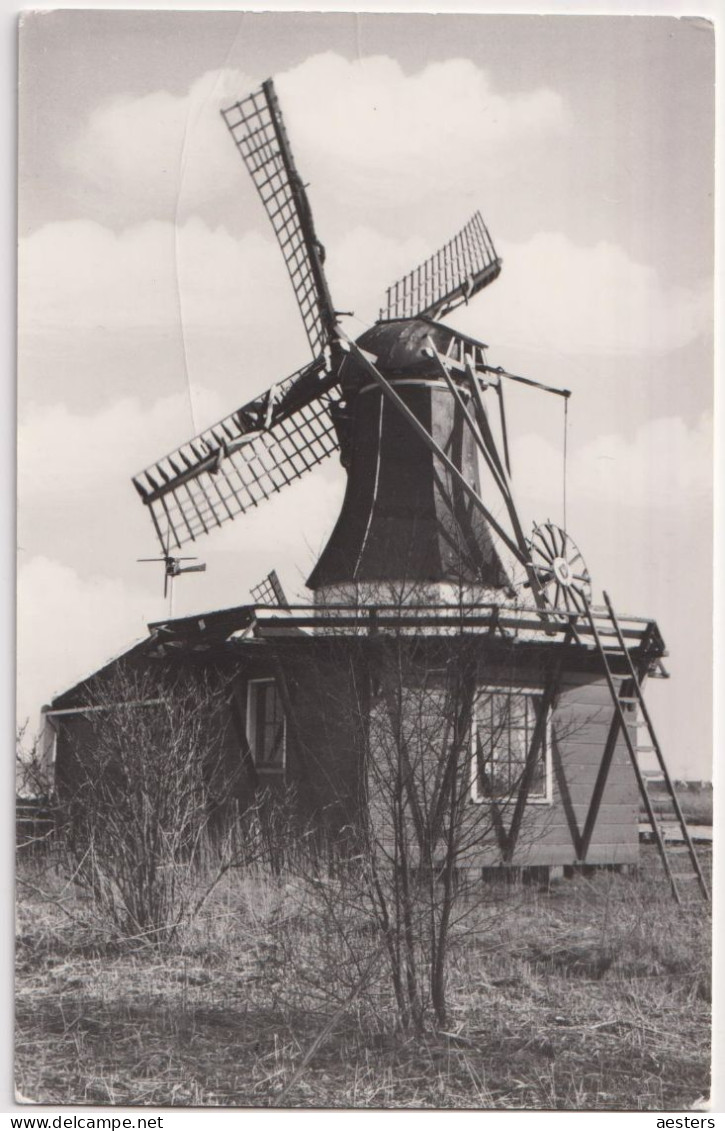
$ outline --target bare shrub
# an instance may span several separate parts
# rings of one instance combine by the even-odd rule
[[[63,843],[75,883],[86,889],[99,912],[122,933],[154,942],[169,941],[182,920],[197,910],[221,873],[235,863],[239,842],[221,833],[233,797],[239,767],[224,756],[228,721],[226,680],[211,673],[149,672],[119,667],[110,678],[96,680],[89,688],[82,729],[68,738],[68,756],[58,782],[57,808]]]
[[[291,894],[305,920],[309,937],[305,946],[280,931],[278,959],[288,964],[286,982],[299,1000],[332,1007],[360,1005],[369,1018],[391,1017],[405,1031],[445,1030],[450,1021],[447,994],[452,949],[497,917],[511,893],[506,885],[483,882],[480,861],[498,859],[500,847],[513,823],[522,822],[519,846],[544,832],[543,818],[533,833],[522,820],[526,796],[541,787],[534,730],[545,736],[546,711],[541,694],[535,700],[518,687],[515,672],[497,672],[498,684],[493,687],[482,665],[481,640],[456,636],[421,639],[402,631],[383,635],[359,651],[341,640],[336,667],[348,666],[352,699],[331,707],[355,712],[364,768],[359,821],[339,831],[330,848],[330,868],[300,851],[296,871],[302,885]]]

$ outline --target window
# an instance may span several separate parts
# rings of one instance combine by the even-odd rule
[[[520,688],[503,689],[481,688],[475,707],[472,731],[472,797],[475,802],[493,799],[504,800],[518,794],[539,711],[543,709],[543,696],[541,692]],[[544,802],[551,800],[550,771],[550,722],[547,718],[542,744],[538,752],[527,800]]]
[[[280,695],[273,679],[249,680],[247,695],[247,738],[255,766],[258,771],[268,773],[283,773],[285,768],[286,738],[286,722]]]

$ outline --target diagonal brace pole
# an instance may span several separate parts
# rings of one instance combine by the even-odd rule
[[[615,751],[620,729],[620,722],[616,710],[612,717],[607,737],[584,826],[577,847],[577,855],[580,862],[585,862],[598,816],[604,791]]]
[[[476,443],[484,458],[498,488],[508,505],[510,498],[509,488],[499,469],[497,462],[488,449],[478,426],[464,402],[460,390],[451,377],[445,358],[435,349],[429,337],[429,348],[470,430]]]
[[[558,689],[561,663],[559,658],[549,678],[541,703],[521,780],[503,857],[507,863],[511,861],[515,850],[538,757],[545,740],[549,714]]]
[[[537,606],[541,609],[548,609],[538,576],[530,560],[530,549],[518,515],[509,474],[501,461],[474,371],[468,358],[465,363],[465,371],[472,386],[477,407],[476,420],[472,417],[462,398],[460,390],[451,377],[447,360],[437,350],[429,336],[428,349],[435,360],[489,469],[506,507],[517,544],[521,553],[518,559],[524,566],[529,584]]]
[[[526,555],[489,511],[474,488],[470,485],[460,471],[433,438],[387,380],[379,371],[369,356],[345,335],[344,341],[349,350],[364,367],[377,384],[381,387],[383,393],[395,406],[408,421],[415,432],[433,454],[446,468],[454,480],[479,510],[519,563],[525,567],[527,563]]]

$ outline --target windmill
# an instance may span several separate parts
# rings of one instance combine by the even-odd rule
[[[495,281],[503,266],[478,211],[450,242],[388,289],[378,322],[354,342],[343,333],[324,273],[324,249],[317,236],[305,188],[293,158],[272,81],[221,113],[272,223],[294,289],[313,360],[135,476],[132,483],[148,509],[165,555],[229,522],[307,473],[337,450],[349,476],[339,521],[309,580],[318,602],[343,599],[392,580],[437,587],[464,584],[480,595],[512,594],[511,576],[501,557],[501,546],[522,569],[538,607],[582,611],[590,593],[589,575],[575,546],[563,531],[549,523],[526,538],[518,515],[511,480],[504,398],[504,383],[517,380],[565,396],[569,394],[488,366],[485,345],[439,321]],[[487,484],[503,501],[506,520],[499,519],[480,493],[479,461],[486,468]]]
[[[569,839],[557,860],[590,861],[594,834],[613,766],[630,765],[675,896],[680,896],[638,762],[640,750],[631,734],[633,713],[640,712],[659,762],[702,894],[708,891],[642,696],[643,681],[660,667],[665,645],[654,622],[630,617],[621,625],[605,593],[606,611],[591,607],[591,581],[582,555],[566,531],[549,521],[536,525],[530,538],[524,533],[513,491],[505,406],[505,385],[514,381],[567,399],[570,393],[489,365],[485,345],[441,320],[496,281],[503,265],[479,212],[442,248],[387,289],[379,319],[354,342],[344,332],[324,274],[324,250],[316,232],[304,184],[295,165],[272,81],[221,113],[269,216],[293,286],[313,360],[135,476],[132,482],[152,519],[169,575],[181,559],[170,555],[263,502],[339,451],[348,482],[338,521],[308,581],[317,605],[357,632],[359,606],[368,605],[370,635],[385,622],[380,587],[406,585],[409,603],[449,609],[466,592],[480,631],[486,632],[492,648],[530,641],[529,677],[544,682],[531,693],[538,698],[510,829],[502,833],[502,858],[512,861],[534,771],[548,747],[547,719],[570,713],[602,738],[602,756],[597,764],[575,747],[570,755],[575,779],[569,782],[562,762],[558,814]],[[596,845],[601,863],[637,859],[635,784],[631,776],[608,809],[612,843]],[[247,697],[250,743],[262,742],[268,718],[283,726],[274,674],[248,680]],[[248,633],[251,615],[239,609],[151,628],[165,638],[174,634]],[[290,608],[286,626],[292,631],[333,623]],[[591,721],[591,705],[609,699],[615,708],[610,720]],[[284,605],[271,576],[254,597]],[[518,581],[536,605],[522,600],[507,606]],[[448,631],[445,610],[424,621]],[[307,663],[299,667],[299,679],[311,678]],[[319,681],[309,687],[309,703],[319,690]],[[337,614],[340,605],[353,608],[353,614]],[[494,693],[511,696],[513,684]]]

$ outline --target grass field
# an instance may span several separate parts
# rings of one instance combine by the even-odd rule
[[[688,825],[696,825],[711,826],[713,822],[713,791],[711,785],[697,782],[679,782],[675,784],[679,802]],[[649,794],[655,813],[659,816],[671,818],[673,813],[671,801],[663,783],[650,783]]]
[[[20,1094],[39,1103],[265,1106],[675,1110],[689,1107],[709,1089],[710,995],[710,921],[702,905],[683,912],[672,903],[652,850],[645,848],[640,876],[604,872],[561,882],[547,890],[523,888],[500,894],[455,951],[450,978],[451,1021],[448,1034],[415,1039],[396,1033],[383,981],[340,1008],[333,961],[324,966],[324,950],[295,911],[294,883],[288,878],[227,876],[200,918],[164,949],[116,939],[93,922],[90,907],[38,862],[20,861],[18,892],[16,1084]],[[317,955],[319,964],[295,981],[285,960],[290,944],[299,952]]]

